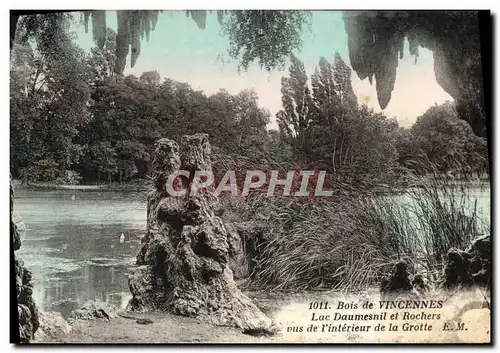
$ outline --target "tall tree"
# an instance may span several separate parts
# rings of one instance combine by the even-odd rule
[[[311,124],[314,111],[313,101],[308,83],[308,77],[302,61],[292,55],[291,58],[291,64],[289,70],[289,77],[283,77],[281,81],[282,104],[283,109],[276,114],[277,121],[284,138],[293,148],[296,154],[304,158],[309,153],[310,149]]]
[[[293,57],[289,77],[282,79],[282,99],[284,109],[277,114],[281,134],[294,149],[295,157],[311,166],[332,171],[338,180],[349,181],[375,179],[392,172],[397,157],[395,147],[395,134],[398,127],[396,122],[387,118],[381,114],[376,114],[365,106],[359,107],[351,85],[351,70],[337,52],[331,64],[324,58],[320,59],[317,69],[311,78],[312,94],[309,90],[307,75],[301,62]]]
[[[50,179],[62,177],[81,156],[81,146],[74,143],[73,138],[77,135],[79,127],[83,126],[89,118],[88,105],[90,92],[85,62],[86,54],[74,44],[69,33],[69,14],[54,14],[45,16],[37,22],[36,30],[32,31],[35,48],[29,49],[32,43],[26,35],[26,28],[34,28],[29,17],[20,22],[20,40],[18,45],[14,45],[12,56],[14,65],[11,66],[14,81],[20,79],[12,85],[14,89],[11,95],[11,123],[13,144],[22,139],[29,154],[25,156],[12,155],[16,173],[22,170],[25,177],[39,174],[37,179]],[[21,67],[16,66],[19,49],[27,59]]]
[[[355,130],[355,122],[358,117],[358,109],[357,100],[351,85],[351,71],[337,52],[334,57],[333,63],[329,63],[325,58],[321,57],[315,72],[311,77],[315,110],[313,127],[314,133],[314,142],[313,151],[316,160],[321,160],[327,165],[331,165],[333,172],[343,168],[349,158],[349,153],[353,152],[352,146],[355,142],[352,137]]]

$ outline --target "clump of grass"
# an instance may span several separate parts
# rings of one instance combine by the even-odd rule
[[[430,280],[435,280],[441,271],[445,256],[450,248],[466,249],[477,235],[490,231],[489,222],[485,221],[479,211],[477,200],[470,194],[471,182],[458,182],[452,179],[432,177],[407,189],[403,195],[407,200],[407,205],[412,221],[410,228],[412,236],[416,241],[414,245],[415,251],[422,259],[421,266],[425,268]]]
[[[339,197],[334,201],[324,201],[292,202],[284,205],[285,200],[268,200],[269,226],[269,238],[255,258],[257,263],[251,275],[252,285],[270,287],[275,290],[342,289],[363,288],[366,283],[377,281],[397,257],[390,234],[365,227],[362,222],[368,219],[364,213],[369,201]]]
[[[407,259],[411,269],[425,275],[433,283],[441,272],[446,252],[452,247],[463,249],[469,245],[472,237],[484,230],[477,212],[477,204],[471,200],[467,192],[467,185],[456,185],[445,180],[435,178],[420,184],[416,183],[397,196],[377,195],[337,195],[327,200],[268,198],[262,195],[255,195],[245,203],[241,202],[235,207],[245,218],[253,220],[264,220],[268,226],[266,240],[255,252],[255,265],[250,277],[253,286],[266,288],[270,290],[305,290],[332,289],[350,291],[362,289],[378,283],[396,260]]]

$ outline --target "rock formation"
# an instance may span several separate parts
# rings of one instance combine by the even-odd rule
[[[72,311],[67,321],[71,324],[78,320],[86,320],[103,319],[110,320],[117,317],[117,308],[113,305],[103,302],[97,300],[93,300],[85,302],[79,309]]]
[[[247,278],[249,275],[249,269],[246,249],[245,248],[245,239],[243,238],[238,230],[237,225],[229,223],[227,223],[226,228],[228,232],[228,265],[232,271],[234,279],[238,279]]]
[[[432,50],[434,57],[434,69],[437,83],[455,99],[459,117],[467,121],[478,136],[486,137],[486,121],[483,90],[479,21],[477,12],[473,11],[345,11],[343,16],[348,39],[349,54],[351,66],[361,79],[369,78],[370,83],[375,76],[378,100],[381,108],[385,109],[389,103],[395,82],[398,59],[403,57],[403,46],[405,38],[409,41],[410,54],[415,56],[417,61],[419,46]]]
[[[472,243],[466,251],[453,248],[447,252],[445,267],[443,273],[442,284],[444,288],[452,288],[459,285],[466,286],[471,286],[475,285],[489,288],[491,284],[491,237],[489,233],[478,237]]]
[[[480,286],[491,286],[492,271],[491,262],[491,236],[489,233],[478,237],[474,240],[466,251],[470,256],[470,263],[473,283]]]
[[[208,187],[194,196],[172,197],[167,194],[165,184],[169,175],[176,170],[188,170],[191,177],[182,179],[182,187],[190,190],[195,170],[211,170],[210,146],[207,134],[197,134],[192,136],[183,136],[180,147],[174,140],[162,139],[156,143],[152,174],[154,181],[154,186],[148,196],[147,229],[137,256],[138,267],[129,279],[129,287],[133,296],[127,309],[135,311],[146,310],[167,310],[180,315],[199,318],[217,325],[239,327],[247,334],[269,334],[275,330],[271,320],[260,311],[237,287],[233,279],[233,274],[228,265],[229,259],[228,229],[214,211],[218,206],[218,200]]]
[[[489,290],[491,287],[492,269],[491,264],[491,234],[486,234],[477,237],[466,250],[454,248],[449,249],[446,255],[443,272],[441,277],[437,282],[445,289],[452,289],[458,286],[467,287],[477,286],[485,288]],[[408,267],[406,261],[399,261],[394,267],[391,273],[382,279],[380,286],[380,291],[383,296],[413,292],[421,294],[429,290],[429,286],[425,282],[421,274],[415,274],[412,281],[408,272]]]
[[[33,338],[39,326],[38,310],[32,296],[33,292],[32,277],[31,273],[24,265],[23,261],[18,258],[15,253],[21,246],[21,239],[16,225],[12,218],[13,212],[13,201],[14,195],[13,193],[12,182],[10,188],[10,201],[11,223],[10,228],[13,250],[14,250],[13,254],[16,288],[16,294],[18,318],[20,343],[29,343]]]
[[[64,343],[69,337],[72,330],[71,326],[63,317],[60,313],[56,312],[40,312],[39,319],[39,328],[36,333],[35,338],[32,342],[39,343]]]
[[[417,290],[420,293],[424,293],[428,291],[429,291],[429,287],[422,276],[423,275],[418,274],[414,276],[412,283],[413,288]]]
[[[395,295],[403,295],[411,292],[414,288],[410,280],[410,276],[408,272],[408,266],[406,262],[401,260],[397,262],[394,266],[392,271],[389,275],[382,279],[380,287],[380,291],[384,299],[390,296]]]

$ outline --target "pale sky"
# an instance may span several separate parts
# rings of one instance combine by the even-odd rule
[[[130,68],[129,59],[124,74],[134,74],[138,76],[145,71],[157,70],[162,77],[189,83],[195,90],[202,90],[208,94],[216,93],[223,88],[234,94],[244,89],[254,88],[259,97],[259,105],[271,112],[269,128],[277,129],[275,115],[281,108],[281,77],[287,76],[287,70],[267,72],[254,64],[245,72],[238,73],[236,61],[230,59],[227,53],[228,47],[228,39],[222,36],[215,13],[208,14],[206,30],[200,30],[192,19],[187,17],[184,11],[165,11],[160,14],[156,30],[151,33],[149,42],[143,40],[141,44],[141,53],[134,68]],[[432,52],[422,48],[416,66],[415,58],[409,55],[407,42],[405,44],[405,55],[398,65],[396,82],[389,105],[383,112],[387,117],[396,117],[401,126],[411,126],[420,115],[429,107],[453,99],[435,82]],[[346,63],[350,66],[347,44],[347,38],[340,11],[313,11],[311,30],[303,29],[303,48],[295,55],[304,62],[309,77],[313,73],[321,55],[332,62],[335,51],[338,51]],[[362,82],[353,71],[352,78],[352,85],[360,103],[365,102],[377,111],[381,111],[377,101],[375,82],[371,86],[367,78]],[[88,51],[93,44],[91,30],[85,35],[83,25],[76,23],[72,28],[78,34],[77,44]],[[107,11],[107,26],[116,30],[117,24],[115,11]]]

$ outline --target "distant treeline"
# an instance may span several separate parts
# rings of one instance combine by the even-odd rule
[[[74,182],[93,183],[127,182],[134,178],[145,178],[149,173],[155,141],[163,137],[179,141],[184,134],[209,133],[211,143],[214,147],[215,168],[274,169],[278,166],[325,170],[340,181],[368,183],[397,181],[408,170],[423,175],[432,171],[444,174],[453,173],[461,177],[486,174],[488,170],[487,140],[475,136],[468,124],[458,118],[452,102],[429,108],[410,129],[400,128],[398,122],[357,103],[351,84],[351,70],[337,53],[332,62],[320,58],[316,71],[309,77],[301,61],[292,56],[288,77],[282,79],[282,110],[276,115],[280,130],[267,131],[266,126],[270,120],[270,112],[259,107],[257,94],[251,88],[234,95],[224,90],[212,95],[195,90],[188,84],[161,78],[157,71],[144,72],[141,76],[118,76],[113,73],[116,57],[116,33],[108,28],[106,42],[102,51],[94,48],[87,54],[73,42],[67,19],[48,26],[41,25],[33,40],[26,40],[19,34],[11,55],[10,112],[11,144],[11,174],[25,181],[68,183]]]

